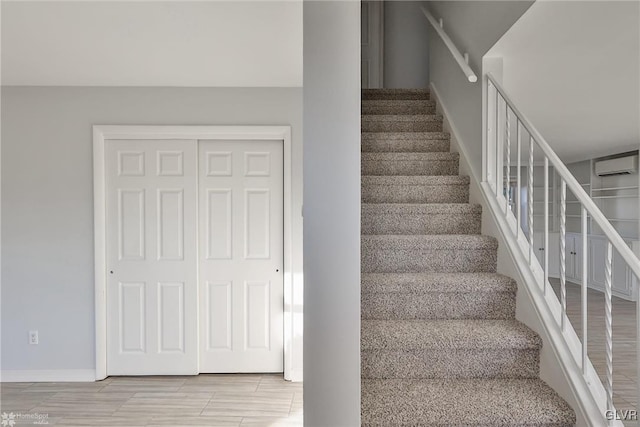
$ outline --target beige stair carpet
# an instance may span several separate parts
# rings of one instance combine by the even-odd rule
[[[449,152],[449,135],[442,130],[442,117],[438,115],[427,89],[375,89],[362,91],[362,297],[361,301],[362,333],[361,338],[362,426],[573,426],[576,415],[563,399],[539,378],[541,338],[515,318],[516,284],[512,279],[496,273],[497,243],[494,238],[481,235],[481,206],[469,204],[469,178],[458,174],[459,155]]]

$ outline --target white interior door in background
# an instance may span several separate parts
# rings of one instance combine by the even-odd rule
[[[361,1],[361,88],[383,88],[383,63],[384,41],[384,1]]]
[[[107,375],[197,374],[197,257],[196,253],[197,187],[197,142],[193,140],[115,140],[106,142],[106,217],[107,371]]]
[[[283,372],[283,261],[283,141],[199,141],[199,229],[200,351],[200,373],[252,372]]]

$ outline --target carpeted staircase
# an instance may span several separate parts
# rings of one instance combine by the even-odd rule
[[[515,318],[516,283],[511,279],[496,273],[497,243],[494,238],[481,235],[481,206],[469,204],[469,178],[458,174],[458,154],[449,152],[449,135],[442,132],[442,117],[435,114],[435,106],[427,90],[374,89],[362,91],[362,333],[361,338],[362,426],[569,426],[575,423],[575,413],[552,389],[539,379],[539,355],[542,339]]]

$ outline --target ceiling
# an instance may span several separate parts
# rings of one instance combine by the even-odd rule
[[[298,87],[302,85],[302,1],[296,1],[107,1],[2,1],[2,29],[2,85],[71,86],[166,86],[267,87]]]
[[[537,1],[486,55],[503,57],[503,85],[521,111],[526,114],[562,159],[567,162],[581,160],[638,149],[640,142],[640,1]]]

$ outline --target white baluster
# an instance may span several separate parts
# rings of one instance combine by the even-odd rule
[[[549,239],[549,211],[548,207],[549,201],[549,193],[548,188],[549,182],[548,178],[549,170],[549,160],[545,155],[544,160],[544,237],[544,254],[543,252],[544,260],[544,266],[543,289],[543,294],[546,294],[547,283],[549,275],[548,243]]]
[[[516,120],[517,142],[517,226],[516,239],[521,231],[521,174],[521,128],[519,120]]]
[[[491,127],[490,113],[491,109],[491,91],[492,83],[490,79],[487,79],[486,100],[486,142],[486,146],[483,146],[483,178],[482,176],[483,181],[490,183],[490,170],[489,166],[490,162],[489,157],[489,153],[490,141],[493,129]]]
[[[561,325],[563,332],[565,327],[566,309],[566,234],[566,182],[561,177],[561,194],[560,217],[560,271],[561,293],[561,305],[562,309],[561,314]]]
[[[510,198],[510,174],[511,140],[511,131],[509,119],[509,107],[505,104],[505,109],[506,131],[506,173],[505,182],[506,192],[505,196],[506,200],[505,205],[505,216],[507,216],[510,210],[511,199]]]
[[[582,290],[581,294],[582,306],[582,330],[583,334],[582,351],[582,364],[583,374],[586,374],[586,366],[588,358],[587,321],[587,254],[587,213],[586,209],[582,207],[581,221],[582,225]]]
[[[605,263],[605,328],[606,356],[606,382],[605,387],[607,398],[607,410],[613,410],[613,364],[612,354],[613,350],[612,337],[612,256],[612,245],[610,241],[607,241],[607,249]]]
[[[499,169],[501,166],[499,160],[500,156],[499,135],[500,135],[499,124],[499,105],[500,95],[496,87],[495,91],[496,93],[495,119],[496,123],[495,138],[495,184],[495,193],[497,197],[499,195],[500,175]]]
[[[528,217],[529,239],[529,262],[531,266],[533,263],[534,251],[534,244],[533,240],[534,236],[533,228],[534,224],[534,208],[533,189],[534,171],[533,167],[534,149],[534,144],[533,137],[530,137],[529,148],[528,177]]]

